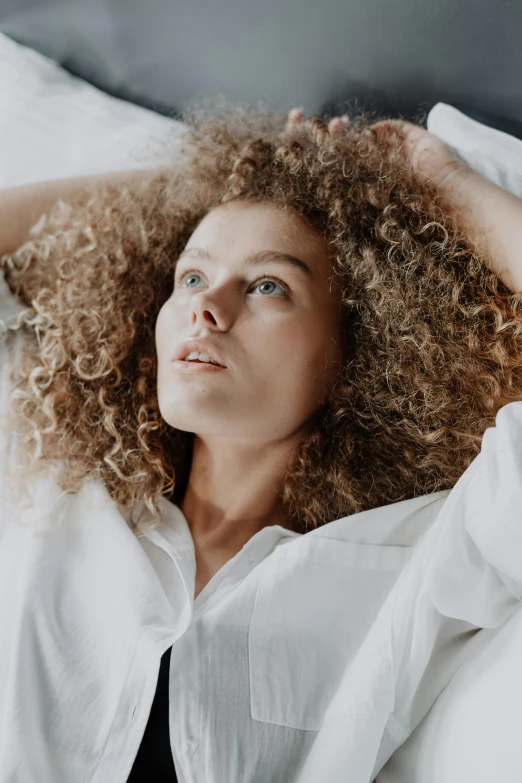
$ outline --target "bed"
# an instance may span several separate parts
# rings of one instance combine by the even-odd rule
[[[376,115],[427,120],[427,129],[446,140],[473,168],[522,198],[522,98],[520,94],[522,5],[514,0],[493,6],[485,0],[429,3],[410,0],[321,0],[266,0],[262,5],[248,0],[223,0],[220,4],[150,0],[141,4],[119,0],[0,0],[0,188],[47,179],[157,165],[165,136],[175,139],[185,130],[179,115],[185,104],[202,95],[220,93],[233,100],[251,103],[260,100],[284,112],[297,105],[326,117],[364,107]],[[503,627],[478,632],[467,659],[419,726],[378,775],[375,783],[514,783],[522,780],[522,755],[520,739],[522,692],[522,613],[519,609]]]

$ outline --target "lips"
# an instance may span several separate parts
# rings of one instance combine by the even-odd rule
[[[208,362],[173,360],[170,365],[172,370],[181,372],[186,375],[196,374],[205,373],[203,374],[221,373],[228,368]]]
[[[207,354],[210,358],[212,362],[222,368],[226,368],[226,365],[221,355],[212,343],[196,338],[191,338],[179,344],[174,355],[173,360],[183,361],[187,355],[194,351]]]

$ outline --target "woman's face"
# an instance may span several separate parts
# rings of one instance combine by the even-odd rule
[[[341,354],[339,320],[341,293],[332,276],[332,264],[327,243],[297,217],[267,204],[236,202],[219,206],[208,213],[196,228],[176,264],[174,289],[158,314],[155,333],[158,362],[158,399],[161,416],[174,428],[204,436],[257,441],[282,440],[300,431],[325,398],[337,374]],[[177,353],[185,355],[189,350],[182,344],[191,338],[202,340],[224,367],[173,360]]]

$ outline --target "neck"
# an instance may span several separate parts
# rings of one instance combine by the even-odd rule
[[[236,542],[248,539],[265,526],[278,524],[291,529],[290,521],[282,507],[281,496],[284,477],[291,457],[298,443],[298,438],[286,440],[280,443],[258,443],[232,442],[228,439],[204,439],[195,435],[192,460],[188,484],[180,507],[195,538],[210,540],[217,545],[224,541]]]

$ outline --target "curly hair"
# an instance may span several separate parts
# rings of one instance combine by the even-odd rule
[[[328,402],[316,412],[311,431],[296,449],[284,479],[282,501],[294,530],[302,532],[354,513],[452,487],[480,450],[482,435],[502,406],[521,397],[522,314],[520,297],[507,289],[492,270],[485,252],[476,249],[458,227],[455,214],[431,181],[420,179],[404,160],[398,143],[380,144],[367,115],[360,111],[336,137],[329,135],[326,121],[316,115],[302,121],[295,133],[283,133],[286,116],[259,108],[207,103],[186,109],[183,118],[189,127],[165,168],[124,186],[107,182],[56,205],[32,228],[29,241],[1,259],[7,283],[25,307],[14,329],[23,329],[24,349],[13,376],[10,415],[23,443],[25,482],[29,471],[50,470],[64,492],[75,492],[88,474],[101,478],[114,502],[123,510],[141,499],[156,521],[160,518],[160,495],[180,503],[189,474],[194,434],[174,430],[159,414],[156,384],[155,319],[172,290],[175,261],[200,220],[215,206],[235,200],[267,202],[292,210],[331,244],[335,271],[342,286],[342,366]]]

